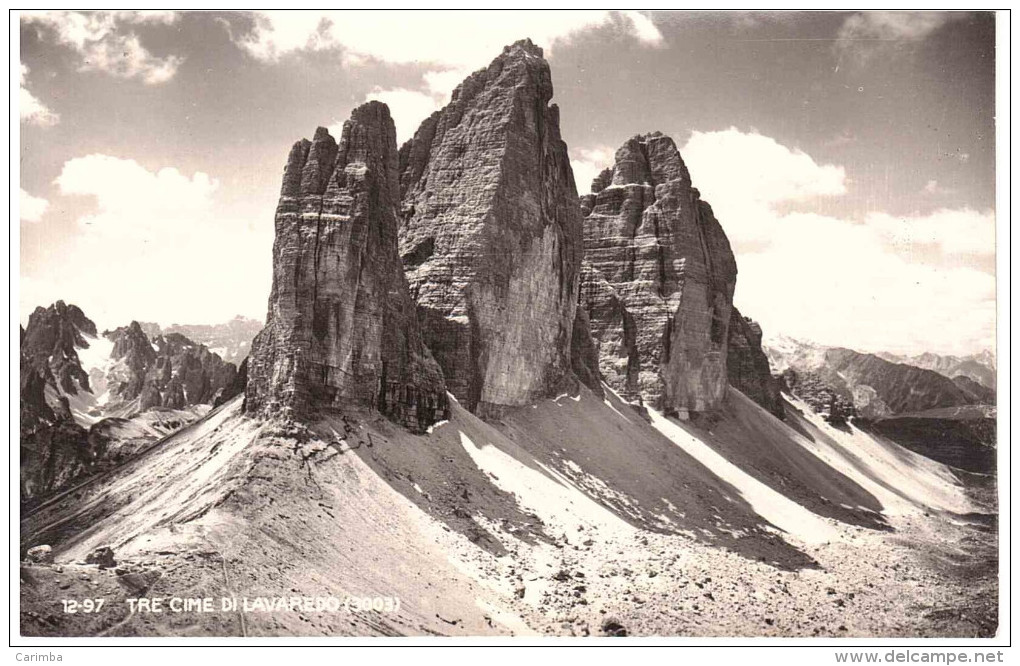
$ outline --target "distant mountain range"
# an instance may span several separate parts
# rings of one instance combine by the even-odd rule
[[[828,347],[782,335],[764,339],[762,346],[774,372],[813,377],[825,384],[838,395],[850,398],[858,416],[883,417],[946,407],[979,404],[994,405],[996,400],[994,380],[995,374],[994,356],[988,353],[963,358],[925,354],[908,358],[921,360],[926,365],[916,365],[891,354],[871,354],[838,347]]]
[[[903,357],[887,354],[867,354],[843,348],[832,348],[780,335],[765,340],[762,345],[774,372],[780,373],[788,391],[825,415],[831,422],[842,423],[851,418],[909,448],[939,461],[972,471],[985,471],[994,467],[996,436],[995,356],[989,352],[961,358],[931,354]],[[910,359],[928,367],[910,364]]]
[[[991,350],[978,353],[966,356],[939,355],[931,353],[925,353],[913,356],[907,356],[881,352],[875,354],[881,358],[896,363],[902,363],[928,370],[932,370],[952,379],[959,377],[965,377],[983,386],[994,390],[996,386],[996,356]]]
[[[100,334],[80,308],[59,301],[47,308],[37,307],[21,332],[20,345],[21,484],[23,502],[30,502],[135,453],[143,447],[205,414],[213,403],[235,388],[237,368],[206,347],[175,331],[149,336],[138,322]]]
[[[197,343],[207,346],[211,352],[219,355],[222,359],[239,367],[244,358],[249,354],[252,340],[263,329],[263,323],[257,320],[236,315],[232,320],[219,324],[175,324],[165,327],[155,323],[140,322],[141,329],[151,338],[172,333],[180,334]]]

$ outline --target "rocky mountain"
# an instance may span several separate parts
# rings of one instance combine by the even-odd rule
[[[683,415],[717,409],[727,386],[727,349],[737,268],[729,243],[709,204],[702,200],[672,139],[658,132],[630,138],[616,153],[614,165],[594,180],[591,194],[582,197],[585,267],[582,273],[581,302],[591,322],[592,334],[599,348],[600,367],[606,382],[628,400],[640,400],[671,413]]]
[[[972,399],[952,381],[934,371],[926,370],[903,364],[892,363],[870,354],[863,354],[847,349],[836,348],[825,352],[825,363],[843,380],[854,395],[855,406],[861,416],[878,417],[972,403]]]
[[[99,470],[68,443],[28,439],[73,473],[42,479],[52,493],[23,511],[20,523],[20,632],[26,636],[630,635],[861,637],[995,636],[998,625],[997,521],[992,477],[966,473],[903,447],[862,419],[839,419],[838,398],[891,410],[942,404],[964,389],[939,375],[833,349],[800,350],[783,370],[789,393],[776,398],[758,327],[731,306],[737,269],[724,232],[696,191],[672,140],[657,133],[628,140],[587,198],[577,199],[542,50],[522,40],[468,79],[398,152],[390,111],[379,101],[356,107],[337,138],[322,128],[290,149],[274,220],[273,279],[266,323],[241,369],[227,380],[201,345],[135,323],[99,337],[74,312],[36,317],[49,332],[25,330],[40,349],[22,349],[23,423],[50,433],[59,422],[85,431],[89,455],[114,462]],[[338,604],[335,612],[246,612],[218,606],[208,613],[132,613],[126,601],[152,589],[274,603],[310,597]],[[127,419],[104,418],[85,429],[74,418],[94,418],[89,406],[167,404],[201,397],[217,405],[196,421],[130,456],[102,445],[103,438],[141,438],[154,424],[141,416],[177,412],[158,406]],[[104,613],[59,613],[55,599],[107,599]],[[826,418],[801,396],[833,387]],[[346,612],[342,601],[374,595],[371,612]],[[79,477],[65,451],[84,461]],[[62,376],[78,393],[62,393]]]
[[[65,485],[82,473],[90,463],[87,446],[88,431],[77,423],[72,416],[69,404],[56,388],[58,383],[47,363],[40,363],[22,346],[20,357],[20,406],[19,415],[20,437],[20,493],[22,506],[44,493]]]
[[[763,345],[774,368],[782,369],[782,377],[788,391],[835,424],[843,424],[853,416],[858,425],[890,439],[915,452],[959,469],[986,474],[994,472],[996,461],[995,391],[962,374],[951,379],[936,371],[889,360],[890,355],[865,354],[842,348],[830,348],[781,336],[772,336]],[[914,358],[932,361],[936,355],[922,355]]]
[[[813,369],[796,369],[788,366],[780,375],[780,382],[783,389],[803,401],[815,412],[822,416],[829,424],[845,425],[850,418],[857,416],[853,394],[838,375],[824,366]]]
[[[874,354],[866,354],[843,348],[827,347],[782,336],[767,338],[763,346],[774,370],[781,372],[792,368],[799,377],[811,375],[837,395],[850,397],[859,416],[875,418],[940,408],[977,404],[994,404],[994,391],[990,391],[968,379],[951,380],[937,372],[903,363],[894,363]]]
[[[376,101],[357,107],[345,124],[338,144],[325,128],[317,129],[313,141],[303,140],[293,146],[286,166],[278,209],[273,255],[273,284],[266,326],[254,342],[247,369],[246,409],[251,414],[308,419],[320,410],[342,410],[357,406],[375,408],[413,431],[422,431],[446,415],[448,407],[442,373],[424,343],[397,249],[397,213],[400,193],[395,129],[387,107]]]
[[[410,141],[400,148],[401,225],[399,235],[401,256],[426,343],[441,366],[451,393],[476,414],[493,414],[555,394],[573,385],[571,345],[581,256],[581,217],[567,148],[560,136],[558,107],[549,103],[553,95],[551,72],[541,49],[526,39],[509,46],[486,68],[473,73],[454,91],[450,104],[424,121]]]
[[[785,415],[784,401],[781,392],[782,380],[772,375],[768,359],[761,346],[762,330],[759,324],[744,316],[734,306],[729,329],[728,347],[726,360],[728,381],[731,386],[739,390],[778,418],[783,419]]]
[[[208,347],[210,352],[216,354],[223,360],[239,368],[241,363],[249,354],[251,343],[255,337],[263,329],[263,322],[238,315],[229,321],[219,324],[173,324],[162,328],[158,324],[142,322],[141,326],[150,339],[172,333],[178,333],[190,340]]]
[[[205,346],[194,342],[179,333],[166,333],[149,340],[135,321],[129,326],[106,332],[105,336],[114,342],[112,358],[131,370],[122,380],[112,376],[106,380],[111,402],[137,403],[137,411],[143,411],[155,407],[178,409],[197,404],[212,404],[223,390],[233,382],[237,371],[234,365],[224,361]]]
[[[84,315],[80,308],[58,301],[48,308],[37,307],[30,316],[28,324],[21,334],[21,346],[23,354],[28,358],[32,366],[50,372],[54,388],[66,394],[75,394],[80,391],[89,391],[89,378],[78,359],[78,350],[90,348],[88,339],[95,339],[97,335],[95,324]]]
[[[211,404],[234,380],[237,370],[204,347],[174,333],[150,341],[138,323],[98,334],[94,323],[78,308],[59,301],[48,308],[36,308],[21,336],[21,477],[23,502],[31,502],[119,461],[204,414]]]
[[[952,378],[953,383],[971,399],[973,403],[977,404],[996,405],[996,393],[995,389],[986,386],[974,380],[970,376],[964,375],[958,375]]]
[[[932,353],[924,353],[912,356],[899,355],[887,353],[881,353],[875,354],[886,360],[896,363],[902,363],[936,372],[952,379],[962,376],[987,388],[996,389],[997,366],[995,356],[992,352],[986,351],[966,356],[940,355]]]

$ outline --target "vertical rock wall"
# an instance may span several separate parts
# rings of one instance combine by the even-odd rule
[[[312,140],[295,143],[288,159],[277,213],[273,260],[273,283],[266,326],[254,341],[249,359],[246,410],[263,415],[306,418],[321,410],[341,409],[349,403],[374,408],[414,431],[421,431],[448,413],[442,372],[424,346],[397,248],[397,208],[399,200],[398,156],[393,122],[385,104],[371,101],[356,109],[344,126],[339,144],[321,127]]]
[[[605,170],[593,183],[593,194],[583,197],[585,268],[581,294],[599,352],[601,369],[608,384],[630,400],[641,399],[669,413],[682,415],[715,409],[723,397],[727,383],[726,354],[737,268],[726,236],[707,203],[702,200],[672,139],[657,132],[629,139],[616,153],[614,168]]]
[[[451,392],[467,407],[484,415],[533,401],[572,384],[571,349],[582,248],[580,211],[566,147],[560,137],[558,107],[548,104],[553,94],[550,71],[541,49],[526,40],[510,46],[486,68],[470,76],[456,90],[449,105],[426,120],[400,153],[403,224],[400,231],[401,255],[418,311],[426,343],[440,364]]]
[[[762,336],[762,329],[756,322],[740,314],[734,306],[729,331],[729,341],[727,353],[727,371],[729,384],[739,390],[778,418],[783,419],[785,415],[780,380],[772,376],[769,361],[761,346]]]

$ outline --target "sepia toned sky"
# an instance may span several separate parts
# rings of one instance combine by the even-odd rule
[[[711,203],[736,252],[739,272],[735,304],[772,332],[871,351],[967,353],[994,348],[995,17],[987,13],[713,13],[562,12],[22,13],[20,23],[20,157],[20,305],[23,322],[32,308],[61,299],[79,305],[103,329],[136,320],[170,323],[216,323],[240,314],[264,319],[270,286],[274,210],[289,146],[321,125],[337,126],[366,98],[389,103],[403,142],[469,72],[486,65],[507,44],[527,36],[547,50],[561,122],[581,193],[627,137],[659,129],[674,138],[703,197]]]

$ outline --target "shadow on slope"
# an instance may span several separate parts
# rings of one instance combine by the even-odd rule
[[[522,539],[540,539],[564,544],[563,534],[550,532],[528,508],[531,497],[508,495],[499,488],[512,485],[495,470],[480,470],[471,447],[494,447],[523,466],[572,491],[578,490],[634,527],[660,533],[685,534],[700,541],[732,550],[746,557],[788,570],[817,566],[812,558],[789,543],[741,497],[741,493],[650,425],[637,411],[612,394],[603,402],[582,385],[578,396],[565,396],[509,411],[496,423],[484,423],[454,403],[450,423],[434,428],[433,433],[412,444],[407,434],[389,427],[387,444],[357,450],[358,455],[405,496],[431,515],[484,547],[499,543],[498,535],[478,533],[482,528],[469,517],[477,515]]]
[[[477,589],[476,577],[457,568],[449,553],[474,546],[416,509],[354,455],[305,427],[252,420],[241,414],[239,397],[137,459],[45,505],[21,522],[22,549],[44,542],[52,545],[57,565],[24,565],[22,572],[22,632],[26,635],[391,635],[512,633],[527,630],[522,621],[479,604],[486,593]],[[369,598],[385,605],[362,612],[310,612],[304,609],[248,613],[220,608],[220,598]],[[129,614],[125,599],[144,595],[149,597],[214,598],[213,613]],[[109,610],[101,616],[60,614],[58,598],[88,596],[99,590]],[[118,572],[83,566],[86,555],[100,544],[113,547],[118,561]],[[369,415],[347,441],[355,447],[386,441]]]
[[[775,418],[737,390],[729,387],[722,413],[710,422],[696,425],[681,424],[687,431],[700,437],[708,446],[750,475],[814,513],[846,523],[873,529],[890,529],[881,512],[883,507],[877,498],[806,448],[798,440],[798,436],[811,440],[811,434],[794,414],[788,423]]]
[[[994,417],[959,418],[921,415],[885,418],[862,426],[870,431],[887,438],[908,449],[938,462],[973,473],[995,474],[997,458],[996,441],[996,422]]]
[[[25,565],[22,575],[22,631],[30,635],[249,635],[482,634],[528,631],[517,612],[521,610],[511,576],[520,561],[531,560],[531,570],[555,572],[558,558],[584,551],[589,541],[611,550],[642,548],[643,535],[678,534],[787,571],[818,566],[798,545],[824,542],[838,519],[864,522],[858,507],[916,511],[920,507],[965,513],[972,510],[947,468],[854,428],[850,434],[834,430],[812,414],[791,412],[795,428],[776,427],[770,416],[736,396],[710,434],[650,412],[647,418],[611,394],[603,401],[583,387],[581,393],[514,410],[495,423],[485,423],[454,403],[450,421],[421,436],[410,434],[375,414],[333,415],[309,427],[251,420],[243,415],[238,397],[127,463],[47,502],[21,520],[21,548],[47,543],[53,546],[58,565]],[[206,614],[129,615],[123,599],[144,594],[151,597],[326,597],[369,596],[400,600],[399,610],[361,613],[242,613],[220,610]],[[98,589],[111,603],[103,617],[60,614],[57,599],[91,595]],[[78,564],[97,546],[112,546],[123,569],[119,575]],[[539,593],[547,583],[531,582],[528,594]]]
[[[915,512],[939,511],[956,514],[972,513],[975,509],[957,473],[945,465],[907,449],[878,434],[864,430],[851,423],[845,429],[833,427],[800,400],[791,397],[787,411],[787,419],[798,435],[798,440],[803,447],[812,452],[828,465],[858,484],[877,499],[885,515]],[[807,432],[807,438],[798,434]]]

